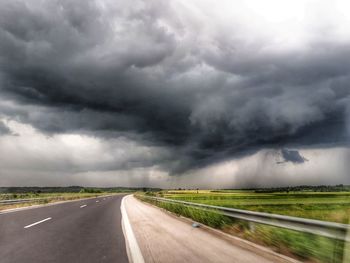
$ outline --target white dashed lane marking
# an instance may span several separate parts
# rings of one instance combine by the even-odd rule
[[[25,228],[30,228],[31,227],[39,224],[52,219],[51,217],[44,219],[31,224],[24,227]]]

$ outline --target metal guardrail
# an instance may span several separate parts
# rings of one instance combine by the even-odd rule
[[[350,234],[350,225],[331,222],[309,219],[288,216],[266,213],[245,210],[222,207],[202,204],[164,198],[147,196],[143,196],[143,197],[157,201],[171,203],[181,204],[190,207],[205,210],[217,212],[226,216],[246,221],[268,225],[292,230],[309,233],[317,235],[340,240],[350,242],[350,235],[347,235],[348,230]]]

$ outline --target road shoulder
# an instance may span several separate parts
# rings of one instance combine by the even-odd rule
[[[254,246],[254,250],[247,249],[247,241],[234,238],[234,242],[228,240],[228,237],[221,236],[216,232],[209,231],[210,228],[203,227],[199,228],[192,228],[191,221],[181,219],[148,204],[143,203],[132,196],[128,196],[125,200],[126,210],[140,248],[146,263],[147,262],[238,262],[242,263],[249,262],[298,262],[294,260],[289,260],[285,257],[266,255],[260,251],[257,251],[258,247]],[[241,240],[244,245],[237,245]]]

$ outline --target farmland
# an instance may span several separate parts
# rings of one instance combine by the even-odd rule
[[[350,192],[305,192],[273,193],[257,193],[254,191],[206,191],[202,190],[197,192],[195,191],[169,191],[162,193],[164,197],[172,199],[187,201],[211,205],[243,209],[254,211],[265,212],[299,217],[344,223],[348,224],[350,212]]]

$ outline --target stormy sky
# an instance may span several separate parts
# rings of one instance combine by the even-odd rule
[[[171,1],[153,0],[74,0],[14,0],[0,2],[0,185],[87,185],[108,186],[112,185],[176,187],[244,187],[278,185],[350,183],[349,146],[350,116],[350,4],[346,1],[290,1],[176,0]]]

